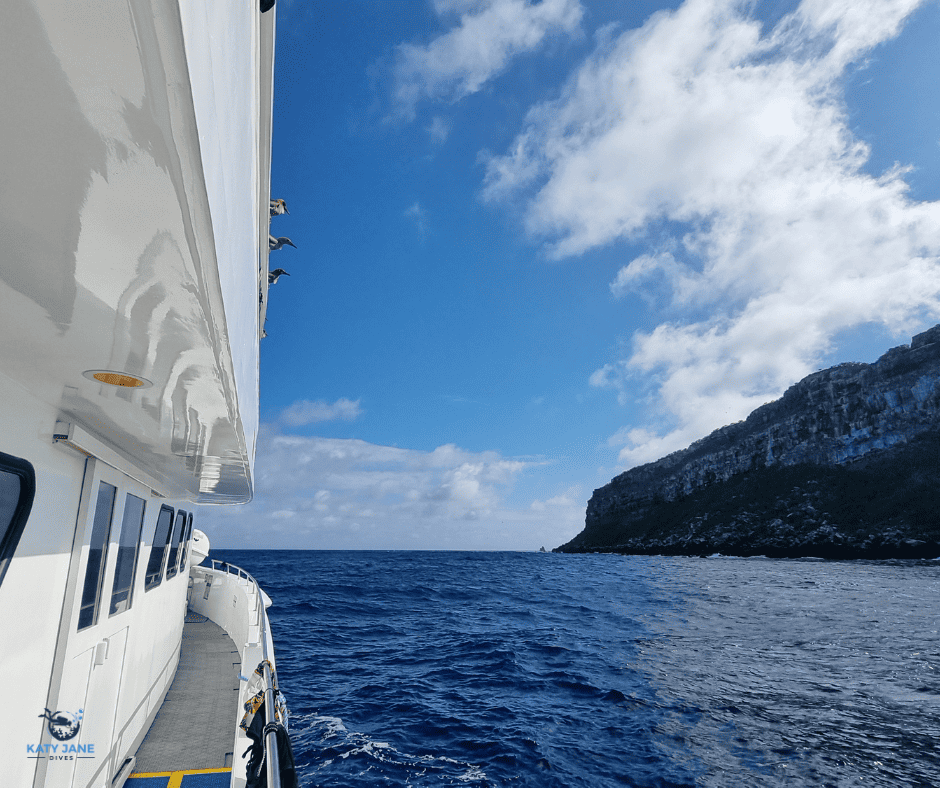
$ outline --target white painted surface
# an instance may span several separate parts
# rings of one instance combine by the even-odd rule
[[[211,546],[210,541],[205,533],[198,529],[194,529],[191,542],[191,564],[194,566],[201,564],[208,556]]]
[[[220,279],[238,393],[241,401],[257,401],[259,362],[258,286],[259,250],[267,248],[257,216],[258,203],[247,197],[260,194],[260,181],[268,182],[270,166],[270,139],[266,148],[259,146],[265,126],[270,127],[270,107],[266,107],[268,124],[262,122],[261,108],[262,78],[259,57],[245,58],[244,52],[258,53],[261,18],[252,3],[219,4],[182,0],[180,9],[209,204],[212,217]],[[257,407],[241,411],[247,442],[253,448],[258,427]],[[247,166],[233,167],[234,162],[244,162]],[[267,251],[262,262],[266,270]]]
[[[250,500],[258,417],[258,273],[266,264],[267,191],[270,161],[270,41],[274,19],[260,20],[251,3],[156,0],[99,0],[94,4],[41,0],[15,0],[5,5],[0,34],[0,66],[9,77],[0,81],[0,331],[0,451],[28,460],[36,471],[36,494],[30,517],[0,589],[0,670],[9,677],[4,698],[17,715],[15,725],[3,727],[8,751],[2,785],[86,786],[109,782],[159,706],[176,670],[189,571],[145,592],[144,577],[160,505],[192,510],[187,501],[234,503]],[[79,633],[77,623],[94,501],[80,509],[87,468],[89,497],[103,479],[118,487],[98,623]],[[128,492],[147,500],[131,608],[109,616],[122,505]],[[95,760],[51,763],[28,757],[27,746],[52,742],[41,712],[67,710],[79,703],[89,707],[78,743],[95,743]],[[153,385],[122,390],[90,379],[82,373],[103,369],[137,375]],[[95,459],[52,439],[55,423],[74,423]]]
[[[261,642],[261,616],[264,616],[268,658],[276,671],[273,641],[266,611],[271,604],[271,598],[251,582],[237,575],[205,567],[192,567],[191,572],[194,583],[189,607],[196,612],[206,616],[224,629],[234,641],[240,652],[244,679],[240,681],[239,691],[240,705],[233,735],[235,759],[233,764],[232,785],[237,788],[246,782],[247,759],[243,755],[251,742],[237,726],[243,713],[242,705],[252,695],[249,685],[253,672],[262,660],[264,654]]]
[[[0,80],[0,100],[5,120],[0,126],[0,305],[0,368],[35,397],[74,421],[155,476],[170,496],[203,502],[232,503],[250,500],[258,415],[258,287],[262,220],[268,209],[257,197],[270,157],[258,144],[268,117],[260,118],[259,17],[251,4],[162,0],[101,0],[95,4],[17,0],[5,8],[0,34],[0,65],[23,78]],[[154,384],[143,389],[117,389],[83,377],[83,371],[104,368],[141,376]]]
[[[5,699],[21,712],[14,725],[3,729],[10,754],[3,784],[31,786],[37,761],[29,757],[26,746],[53,742],[40,715],[49,704],[51,710],[77,711],[92,691],[96,696],[81,736],[92,737],[99,757],[72,770],[68,763],[44,764],[47,786],[70,786],[72,771],[117,767],[126,752],[113,746],[119,739],[126,751],[171,679],[179,644],[189,572],[183,572],[150,591],[144,591],[144,575],[160,506],[165,503],[178,509],[179,502],[151,497],[149,488],[102,463],[89,462],[92,490],[103,479],[118,486],[118,505],[114,511],[98,624],[80,633],[75,630],[88,552],[89,514],[78,517],[86,457],[51,440],[56,410],[30,398],[17,383],[0,373],[0,400],[5,404],[0,451],[30,460],[36,475],[36,494],[29,520],[0,589],[0,629],[4,634],[4,648],[0,649],[0,671],[17,679],[6,683]],[[131,609],[109,617],[108,613],[120,533],[121,505],[128,491],[147,500]],[[50,698],[50,683],[63,614],[65,619],[60,689]],[[70,570],[79,578],[74,597],[65,596]],[[103,641],[110,641],[100,665],[92,666],[94,655]],[[151,706],[138,709],[155,684]],[[80,542],[73,567],[73,537]],[[78,742],[92,743],[90,738],[78,738]]]

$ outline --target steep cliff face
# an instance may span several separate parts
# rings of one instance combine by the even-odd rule
[[[560,550],[622,548],[629,543],[645,552],[643,537],[657,525],[651,518],[661,507],[714,487],[715,495],[731,481],[747,474],[769,478],[766,473],[785,468],[826,468],[855,467],[862,459],[887,458],[918,437],[940,430],[940,325],[914,337],[911,344],[891,349],[873,364],[848,363],[815,373],[791,387],[782,398],[756,409],[745,421],[721,428],[686,449],[649,464],[629,470],[594,492],[588,504],[585,530]]]

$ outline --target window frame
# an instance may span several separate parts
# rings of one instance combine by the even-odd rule
[[[35,471],[31,463],[24,459],[0,452],[0,470],[19,477],[20,481],[20,493],[8,526],[0,539],[0,586],[3,580],[26,526],[35,497],[36,488]]]
[[[187,527],[188,513],[180,508],[176,513],[171,534],[173,537],[167,562],[166,575],[166,579],[169,580],[176,576],[179,572],[179,557],[180,547]],[[179,527],[177,531],[177,523]]]
[[[145,575],[145,592],[152,590],[162,584],[163,579],[166,555],[172,533],[172,528],[175,521],[175,510],[167,504],[162,504],[157,515],[152,544]],[[163,543],[161,547],[160,562],[155,572],[151,574],[151,560],[153,556],[161,521],[161,517],[165,511],[169,513],[169,525],[163,538]]]
[[[143,531],[147,510],[147,501],[131,492],[125,490],[121,527],[118,537],[115,561],[114,576],[109,604],[109,618],[127,611],[132,608],[136,581],[136,575],[139,564],[142,543]],[[127,589],[126,606],[121,610],[114,610],[116,595],[124,592],[124,588],[118,589],[117,585],[122,565],[121,560],[121,551],[127,547],[123,544],[124,530],[127,523],[129,498],[134,498],[141,502],[140,519],[136,529],[136,538],[133,543],[134,551],[130,575],[130,583]],[[120,600],[119,604],[126,600]]]
[[[194,516],[191,511],[188,515],[188,523],[186,527],[186,533],[181,548],[179,571],[181,574],[187,567],[189,556],[189,550],[191,543],[191,539],[193,530]]]
[[[85,558],[84,577],[81,588],[77,626],[79,632],[94,626],[98,623],[99,619],[110,550],[110,537],[113,526],[115,510],[118,503],[118,486],[99,478],[97,492],[95,496],[95,509],[91,517],[91,526],[88,545],[88,552]],[[106,521],[98,519],[103,512],[100,507],[103,502],[103,494],[107,486],[111,491]],[[97,579],[90,574],[92,567],[92,556],[98,552]],[[90,621],[86,618],[84,624],[85,611],[90,609]],[[89,595],[89,591],[93,591],[93,601]]]

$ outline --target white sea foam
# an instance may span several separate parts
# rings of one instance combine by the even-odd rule
[[[330,716],[315,716],[308,721],[312,725],[318,728],[325,728],[325,733],[323,738],[330,738],[348,732],[341,718]]]
[[[368,758],[380,763],[385,763],[410,769],[412,778],[420,778],[431,772],[447,772],[449,778],[461,783],[472,783],[486,781],[486,775],[480,766],[445,756],[426,755],[414,755],[400,751],[386,741],[377,741],[362,733],[348,730],[340,717],[310,714],[299,716],[298,723],[302,723],[306,732],[316,734],[322,743],[329,743],[338,756],[323,763],[326,767],[336,761],[359,757]],[[375,768],[374,762],[360,772],[360,776]]]
[[[486,774],[478,767],[472,767],[464,774],[455,776],[456,779],[462,782],[477,782],[486,780]]]

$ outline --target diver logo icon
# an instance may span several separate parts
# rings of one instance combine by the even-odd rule
[[[56,739],[60,741],[67,741],[75,737],[79,732],[84,709],[80,709],[77,714],[72,712],[60,711],[52,712],[46,707],[44,714],[37,715],[48,720],[47,726],[50,734]]]

